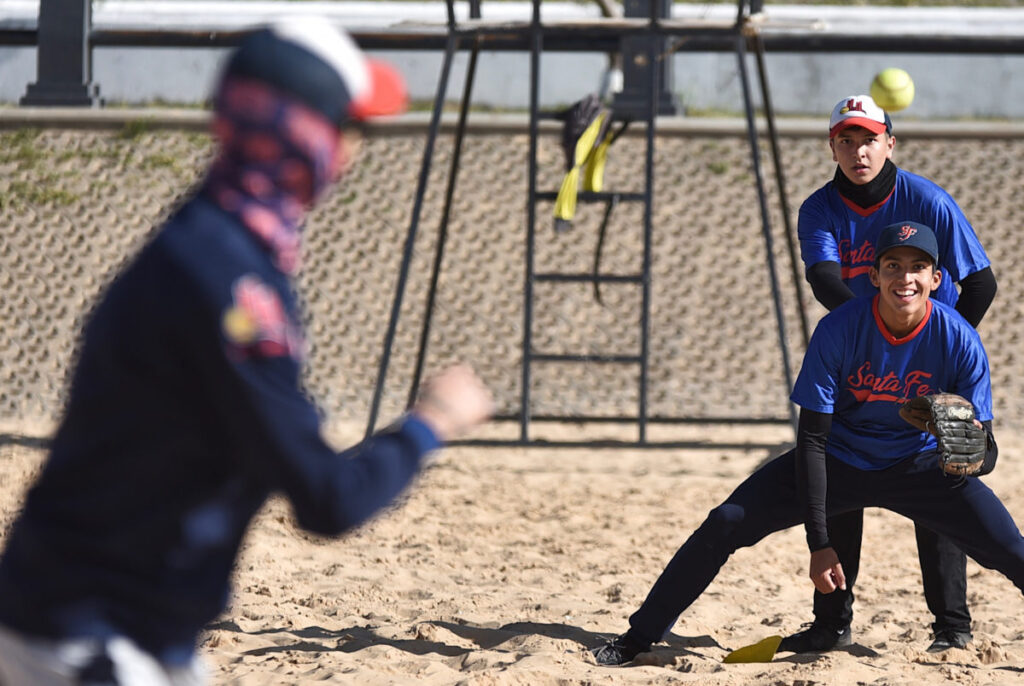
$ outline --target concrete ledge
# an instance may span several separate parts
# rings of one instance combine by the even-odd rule
[[[208,131],[211,112],[200,109],[136,108],[101,109],[21,107],[17,108],[0,108],[0,130],[24,128],[52,128],[118,130],[132,124],[160,129]],[[1024,139],[1024,121],[897,121],[895,125],[896,136],[957,139],[973,138],[986,139]],[[659,136],[745,136],[746,124],[742,117],[663,117],[656,122]],[[518,135],[528,133],[528,115],[524,113],[470,113],[467,130],[475,135]],[[378,120],[369,125],[369,130],[379,135],[400,135],[425,133],[430,123],[430,112],[415,112],[400,116]],[[777,118],[776,127],[779,135],[790,137],[822,137],[826,136],[823,118]],[[442,115],[441,131],[448,135],[456,129],[457,116],[454,112]],[[540,122],[541,133],[553,135],[562,130],[558,121],[545,120]],[[643,123],[632,126],[626,135],[643,135]],[[758,122],[759,132],[766,135],[766,122],[761,118]]]

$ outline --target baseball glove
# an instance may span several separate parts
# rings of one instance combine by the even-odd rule
[[[987,433],[975,420],[974,408],[967,399],[952,393],[939,393],[916,397],[902,404],[899,411],[901,417],[918,428],[937,437],[940,466],[945,473],[959,476],[975,474],[982,468],[987,445]]]

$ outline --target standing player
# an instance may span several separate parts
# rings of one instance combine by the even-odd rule
[[[902,401],[941,390],[962,395],[972,404],[986,435],[985,467],[993,465],[997,450],[991,435],[991,391],[987,358],[977,332],[952,308],[928,296],[941,286],[936,235],[925,225],[903,221],[883,229],[875,245],[878,257],[868,274],[879,293],[849,301],[822,318],[812,337],[790,399],[801,407],[796,447],[750,475],[721,505],[715,508],[672,558],[640,608],[630,617],[630,630],[593,651],[599,664],[614,665],[626,663],[664,637],[680,613],[696,600],[736,549],[755,544],[770,533],[804,522],[810,554],[810,575],[818,591],[830,593],[848,583],[826,527],[826,517],[868,506],[885,508],[922,523],[950,538],[982,565],[1000,571],[1024,592],[1024,538],[1001,502],[979,478],[949,476],[939,467],[936,439],[905,421],[898,412]]]
[[[844,97],[833,109],[830,121],[829,143],[837,169],[833,180],[811,195],[800,208],[798,230],[807,278],[818,301],[831,310],[854,297],[876,292],[867,275],[875,256],[872,247],[882,227],[897,220],[913,220],[933,227],[940,246],[942,281],[933,298],[954,307],[976,329],[995,296],[996,284],[987,257],[973,229],[949,194],[931,181],[896,167],[891,160],[895,145],[890,118],[868,95]],[[966,556],[949,541],[918,525],[914,525],[927,606],[934,616],[934,640],[928,651],[937,652],[953,647],[964,647],[971,639],[971,621],[966,598]],[[856,510],[829,520],[830,537],[844,566],[848,586],[828,596],[814,592],[814,622],[807,629],[784,639],[779,649],[797,652],[820,651],[850,644],[854,582],[858,573],[864,513]]]
[[[304,344],[292,281],[304,213],[351,163],[356,148],[350,127],[366,117],[398,111],[405,105],[404,84],[390,67],[368,61],[349,37],[322,20],[289,21],[249,34],[231,57],[215,94],[214,130],[221,150],[200,190],[183,204],[106,292],[86,328],[65,414],[44,467],[10,533],[0,566],[0,684],[196,684],[203,680],[193,653],[200,630],[225,607],[233,564],[249,522],[272,492],[287,497],[302,528],[332,536],[357,526],[395,498],[412,481],[427,453],[486,418],[492,401],[469,367],[451,367],[430,380],[409,413],[388,429],[339,455],[321,439],[319,415],[299,386]]]

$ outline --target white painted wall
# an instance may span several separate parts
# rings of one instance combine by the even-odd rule
[[[912,73],[918,89],[914,104],[900,116],[929,119],[969,117],[1024,118],[1024,56],[975,56],[860,53],[840,54],[777,53],[766,57],[775,110],[781,114],[821,114],[844,95],[866,91],[875,71],[897,65]],[[380,27],[443,30],[444,2],[309,2],[173,0],[94,0],[95,28],[183,28],[236,29],[294,13],[322,14],[354,30]],[[765,14],[768,24],[820,33],[1024,36],[1024,9],[886,8],[768,5]],[[203,102],[216,76],[223,50],[199,48],[177,49],[96,48],[93,57],[94,81],[107,101],[140,104],[156,101],[190,104]],[[728,53],[678,53],[674,59],[674,89],[689,109],[735,112],[742,109],[735,56]],[[570,103],[599,87],[605,63],[603,54],[546,53],[542,56],[541,105],[554,106]],[[528,101],[528,57],[527,53],[481,53],[473,102],[501,108],[525,108]],[[414,100],[431,101],[435,95],[442,54],[433,52],[393,51],[375,53],[395,63],[407,78]],[[16,103],[35,76],[35,48],[0,48],[0,102]],[[35,27],[39,0],[3,0],[0,4],[0,28]],[[543,4],[544,21],[598,16],[596,7],[558,1]],[[531,9],[528,2],[487,3],[483,3],[485,19],[527,20]],[[676,6],[675,15],[728,19],[735,15],[733,4]],[[457,58],[448,94],[453,99],[460,96],[467,57]],[[457,3],[463,13],[467,2]]]

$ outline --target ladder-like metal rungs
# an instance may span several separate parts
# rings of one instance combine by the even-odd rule
[[[598,363],[625,364],[638,364],[642,362],[642,356],[638,355],[594,354],[577,355],[561,354],[529,353],[527,358],[532,361],[551,362],[569,362]]]
[[[588,191],[580,191],[577,195],[577,202],[582,203],[596,203],[616,199],[614,200],[629,202],[646,202],[646,194],[639,192],[612,192],[604,191],[600,192]],[[536,200],[543,200],[552,201],[557,199],[558,191],[539,191],[534,194]]]
[[[540,273],[533,276],[534,281],[547,282],[577,282],[620,283],[643,283],[644,277],[640,274],[632,275],[602,274],[580,273]]]

